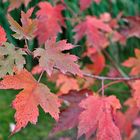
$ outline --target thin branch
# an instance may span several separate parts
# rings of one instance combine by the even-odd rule
[[[25,44],[28,49],[28,43],[26,39],[25,40]]]
[[[87,77],[99,80],[106,80],[119,81],[129,81],[140,80],[140,74],[139,76],[127,77],[112,77],[100,76],[87,73],[84,73],[83,71],[83,76],[86,77]],[[53,68],[58,70],[60,70],[56,67]],[[33,53],[30,54],[33,55]],[[37,59],[39,59],[38,56]],[[44,71],[43,72],[44,74]],[[71,72],[71,74],[72,74],[72,73]],[[42,75],[43,75],[43,74],[42,73]]]
[[[119,81],[129,81],[140,80],[140,76],[128,77],[112,77],[100,76],[86,73],[83,73],[83,76],[95,79],[102,80],[106,80]]]
[[[109,83],[105,85],[103,85],[105,86],[101,88],[96,92],[98,93],[102,92],[102,88],[106,89],[107,88],[110,86],[111,86],[117,83],[122,82],[120,81],[114,81]]]

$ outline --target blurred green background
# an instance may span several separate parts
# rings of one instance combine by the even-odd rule
[[[49,138],[48,135],[52,128],[54,124],[54,120],[47,114],[45,114],[40,108],[40,114],[39,119],[37,125],[29,125],[18,133],[8,138],[10,134],[10,126],[15,123],[14,120],[14,111],[11,106],[12,100],[15,98],[16,94],[20,91],[6,90],[0,90],[0,140],[8,140],[6,139],[15,140],[56,140],[60,139],[57,137]],[[102,0],[102,2],[98,5],[94,3],[85,11],[83,12],[82,16],[85,16],[87,14],[99,16],[102,13],[107,12],[111,13],[112,17],[116,17],[119,13],[119,12],[123,12],[125,16],[130,16],[139,15],[140,13],[140,0]],[[130,56],[134,56],[134,51],[133,53],[134,48],[140,48],[140,40],[135,38],[130,38],[127,43],[126,46],[122,46],[118,43],[110,45],[108,49],[108,50],[110,54],[117,63],[122,62]],[[10,30],[8,22],[6,18],[7,8],[9,4],[9,2],[4,3],[0,0],[0,25],[2,25],[6,31],[7,35],[8,41],[11,42],[17,46],[23,47],[24,43],[23,41],[19,41],[14,39],[11,35],[11,30]],[[130,92],[128,88],[125,84],[120,83],[115,85],[111,87],[106,90],[107,94],[111,94],[113,90],[113,92],[121,101],[122,102],[128,98],[130,94]],[[61,36],[60,34],[60,38],[66,38],[69,42],[73,43],[73,31],[72,33],[73,28],[71,23],[72,22],[68,21],[66,22],[67,26],[67,30],[66,28]],[[32,1],[26,9],[23,5],[18,9],[16,9],[11,12],[12,17],[18,21],[19,21],[20,17],[20,11],[22,10],[26,11],[29,7],[34,6],[41,0],[32,0]],[[79,9],[78,0],[65,0],[65,1],[72,10],[76,13],[78,13]],[[66,137],[72,135],[73,139],[75,139],[75,135],[76,135],[75,131],[69,131],[66,133],[61,133],[57,136],[62,136]],[[83,42],[81,40],[80,44],[81,46],[77,48],[72,51],[74,54],[80,55],[84,49],[80,49],[82,48],[82,44]],[[28,63],[26,66],[30,71],[33,65],[32,59],[29,55],[26,59]],[[42,82],[46,83],[52,90],[52,91],[56,91],[54,83],[50,83],[47,81],[42,79]],[[31,50],[35,47],[36,40],[28,42]],[[66,11],[65,10],[63,14],[67,17],[71,17],[72,16],[70,12]],[[120,67],[124,72],[125,73],[129,72],[126,70],[120,65]],[[115,57],[113,54],[115,51]],[[96,90],[96,87],[92,88]],[[122,92],[124,91],[125,93]]]

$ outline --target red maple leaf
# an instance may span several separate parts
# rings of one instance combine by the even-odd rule
[[[27,7],[28,3],[32,0],[9,0],[10,4],[8,10],[8,11],[12,11],[13,9],[18,8],[23,4]]]
[[[80,9],[83,10],[87,9],[91,4],[93,0],[80,0]],[[97,4],[100,3],[101,0],[94,0]]]
[[[67,53],[62,53],[62,51],[71,49],[75,47],[71,44],[66,42],[66,40],[62,40],[58,42],[56,42],[56,38],[55,37],[49,40],[45,43],[45,49],[41,48],[37,48],[34,52],[34,57],[40,57],[39,62],[39,66],[43,68],[48,74],[49,76],[51,75],[54,68],[55,67],[59,69],[60,69],[61,72],[65,74],[67,72],[69,72],[73,74],[77,74],[81,76],[82,76],[82,74],[81,70],[80,70],[78,65],[75,63],[73,62],[77,61],[77,57],[75,55],[71,55]]]
[[[78,105],[81,101],[82,100],[86,98],[90,95],[92,95],[92,92],[86,89],[80,91],[72,90],[70,91],[66,94],[59,97],[64,100],[65,101],[66,101],[70,104],[69,107],[64,110],[61,111],[59,120],[58,121],[53,129],[53,133],[57,133],[57,132],[73,128],[77,126],[78,124],[78,119],[80,114],[83,109],[78,106]]]
[[[106,23],[112,28],[113,32],[110,34],[109,39],[110,41],[114,43],[115,42],[119,41],[119,43],[124,44],[125,43],[123,39],[123,37],[117,30],[120,28],[118,23],[120,20],[122,16],[122,12],[119,13],[116,18],[112,18],[110,13],[106,12],[100,15],[100,20],[101,20]]]
[[[46,2],[41,2],[37,5],[39,5],[40,10],[36,13],[38,21],[38,26],[37,31],[36,33],[40,44],[42,44],[46,42],[46,40],[47,40],[52,37],[57,35],[58,33],[62,31],[61,28],[61,26],[65,26],[64,21],[64,19],[61,12],[64,10],[64,6],[60,4],[57,5],[53,7],[50,3]]]
[[[105,66],[105,59],[104,55],[100,52],[96,51],[96,49],[91,47],[90,46],[84,54],[85,55],[89,57],[93,64],[88,64],[86,65],[88,69],[90,69],[93,74],[97,74],[97,75],[101,73],[103,70]]]
[[[71,90],[68,94],[61,96],[61,98],[67,101],[70,105],[67,109],[61,112],[59,120],[54,128],[54,132],[62,131],[63,130],[70,129],[78,125],[78,138],[84,134],[86,134],[86,138],[88,139],[93,134],[97,131],[96,138],[99,140],[121,140],[121,137],[119,129],[116,125],[115,122],[116,110],[121,108],[121,106],[118,99],[117,100],[115,96],[105,97],[91,96],[92,92],[90,92],[86,90],[83,90],[78,92],[72,91]]]
[[[114,68],[115,67],[110,67],[110,69],[107,75],[107,76],[112,77],[119,77],[120,75],[119,71]]]
[[[140,26],[139,28],[140,20],[140,16],[127,16],[129,17],[125,17],[124,20],[128,22],[128,26],[127,26],[123,29],[121,31],[122,36],[123,34],[123,40],[126,40],[131,37],[135,37],[140,38]]]
[[[7,38],[6,37],[6,33],[2,26],[0,26],[0,36],[1,34],[0,39],[0,47],[5,41],[6,43]]]
[[[78,138],[84,134],[85,134],[87,139],[91,137],[91,135],[95,133],[96,131],[96,136],[97,140],[121,140],[121,137],[119,129],[116,125],[115,122],[114,117],[117,109],[120,109],[121,106],[118,99],[117,100],[115,96],[104,97],[90,96],[89,97],[81,102],[80,105],[84,110],[80,115],[79,117],[78,134]]]
[[[19,131],[22,127],[26,127],[26,126],[29,122],[33,124],[36,124],[39,113],[38,106],[40,105],[46,113],[50,113],[51,116],[57,120],[58,120],[59,116],[59,111],[60,103],[57,96],[51,93],[48,87],[45,85],[37,82],[30,73],[26,70],[23,70],[19,72],[12,76],[11,75],[5,76],[3,80],[0,83],[0,89],[23,89],[16,97],[12,104],[14,109],[16,109],[15,117],[16,123],[16,125],[14,131],[11,133],[13,134]]]
[[[140,109],[140,93],[139,95],[140,88],[140,80],[138,80],[131,84],[132,86],[133,92],[133,96],[136,102],[137,102],[137,105]]]
[[[117,126],[118,126],[122,134],[125,139],[130,140],[132,139],[134,130],[133,127],[134,122],[136,119],[139,113],[139,108],[138,108],[135,100],[133,99],[135,98],[130,98],[126,101],[125,101],[124,105],[129,107],[125,113],[119,112],[121,111],[117,112],[116,119]]]
[[[88,46],[92,46],[96,48],[96,50],[99,50],[106,47],[107,46],[109,42],[108,43],[108,39],[105,34],[106,33],[112,33],[112,30],[109,25],[105,23],[100,19],[99,19],[96,17],[87,16],[85,21],[82,22],[77,25],[74,29],[74,30],[76,33],[76,35],[74,37],[76,42],[77,42],[83,38],[85,35],[87,39],[87,44]]]

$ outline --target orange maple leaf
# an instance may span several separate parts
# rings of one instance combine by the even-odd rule
[[[130,73],[131,75],[135,75],[140,74],[140,50],[139,49],[135,49],[135,56],[137,57],[130,57],[128,60],[124,61],[122,65],[129,68],[133,68],[132,69]]]
[[[21,20],[22,26],[19,25],[21,24],[18,24],[9,14],[8,16],[8,20],[10,24],[10,28],[13,29],[11,30],[15,32],[16,33],[12,35],[17,39],[21,40],[22,39],[26,39],[30,40],[34,38],[35,36],[35,32],[37,29],[37,21],[36,19],[32,19],[30,18],[34,9],[35,8],[30,8],[25,14],[22,10],[21,13]]]
[[[33,124],[36,124],[39,113],[38,106],[40,105],[47,114],[47,112],[56,120],[58,120],[59,116],[59,111],[60,103],[57,96],[51,93],[49,89],[46,85],[39,83],[35,80],[31,74],[31,73],[24,69],[24,70],[21,71],[16,73],[17,74],[12,76],[10,75],[5,76],[3,80],[0,83],[0,89],[23,89],[16,97],[12,104],[14,109],[16,109],[15,117],[16,123],[16,125],[14,131],[11,133],[13,134],[19,131],[22,127],[26,127],[26,126],[29,122]]]
[[[74,78],[61,74],[60,75],[59,73],[58,78],[56,82],[56,84],[59,88],[60,86],[60,91],[59,95],[62,94],[66,94],[71,90],[79,90],[79,88],[78,81]]]
[[[86,65],[89,70],[94,74],[98,74],[97,75],[101,73],[105,67],[105,59],[104,55],[100,52],[96,51],[96,49],[92,47],[88,47],[86,53],[85,51],[84,56],[88,56],[89,57],[93,64],[88,64]]]

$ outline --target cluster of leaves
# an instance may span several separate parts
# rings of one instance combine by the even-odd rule
[[[140,36],[139,28],[140,18],[139,16],[130,16],[126,17],[120,12],[116,18],[112,18],[111,13],[104,13],[98,16],[86,14],[86,11],[92,3],[101,4],[101,0],[78,0],[79,13],[74,13],[64,0],[55,0],[51,2],[40,2],[33,7],[29,8],[25,11],[21,11],[20,18],[20,23],[13,18],[11,12],[23,5],[27,8],[31,0],[9,0],[9,6],[7,10],[7,19],[11,29],[15,33],[11,35],[16,39],[21,41],[24,40],[24,46],[14,46],[7,38],[3,27],[0,25],[0,31],[1,35],[0,40],[0,78],[2,79],[0,82],[0,89],[8,89],[21,90],[13,101],[11,106],[16,110],[15,117],[16,124],[12,134],[19,132],[22,128],[26,127],[28,123],[36,124],[39,116],[39,106],[43,109],[45,113],[49,113],[57,122],[52,131],[52,134],[76,127],[78,127],[78,138],[84,135],[86,139],[109,140],[113,140],[132,139],[136,133],[136,129],[134,129],[134,125],[139,126],[139,121],[140,97],[139,92],[140,78],[135,81],[126,82],[132,91],[132,96],[121,105],[119,100],[115,95],[105,96],[104,89],[115,82],[104,85],[104,77],[100,77],[102,84],[102,88],[94,92],[87,89],[96,83],[97,80],[92,79],[94,74],[99,75],[106,69],[108,60],[113,64],[109,68],[108,75],[115,79],[116,76],[124,76],[124,74],[117,64],[112,59],[107,50],[111,44],[120,43],[123,47],[129,38],[135,37],[139,38]],[[135,48],[135,57],[131,57],[122,63],[123,66],[131,68],[130,75],[140,75],[140,50]],[[74,34],[73,36],[74,44],[68,43],[66,39],[60,40],[61,36],[67,28],[67,21],[71,22]],[[56,82],[56,86],[60,89],[57,94],[52,93],[46,84],[41,83],[40,80],[45,72],[45,77],[51,81]],[[26,64],[27,64],[26,56],[31,56],[37,64],[31,71],[27,70]],[[82,47],[86,50],[78,57],[69,50],[74,49],[78,49],[78,45],[82,41]],[[36,46],[31,50],[28,43],[31,40],[36,42]],[[62,13],[66,11],[72,16],[69,18]],[[125,112],[120,110],[125,106],[129,106]],[[40,75],[37,81],[34,77],[37,74]],[[87,58],[89,59],[89,64],[83,61]],[[120,24],[120,22],[127,22],[128,25]],[[65,108],[60,110],[61,106]],[[77,63],[80,56],[79,64]],[[81,13],[85,13],[84,17]],[[8,2],[4,0],[3,3]],[[102,93],[100,96],[100,90]]]

